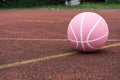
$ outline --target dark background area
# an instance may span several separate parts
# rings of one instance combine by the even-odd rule
[[[46,5],[64,5],[64,4],[66,0],[0,0],[0,7],[3,8],[12,8],[16,7],[20,8],[25,7],[34,7]],[[99,2],[106,3],[119,3],[120,1],[120,0],[81,0],[81,2],[86,3],[88,2],[93,3],[101,3]],[[71,0],[67,0],[69,1]]]

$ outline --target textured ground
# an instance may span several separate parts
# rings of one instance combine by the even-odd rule
[[[103,49],[95,53],[86,54],[75,51],[69,44],[70,43],[66,40],[67,38],[66,33],[68,24],[71,19],[72,18],[77,14],[85,11],[49,11],[29,10],[21,10],[17,11],[0,11],[0,80],[119,80],[120,78],[120,26],[119,28],[120,22],[120,11],[104,11],[106,10],[100,11],[94,10],[91,12],[95,12],[103,16],[106,20],[109,26],[110,32],[109,40]]]

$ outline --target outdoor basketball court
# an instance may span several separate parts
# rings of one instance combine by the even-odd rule
[[[114,10],[92,10],[92,12],[95,12],[99,14],[104,17],[107,22],[109,26],[110,34],[109,39],[105,45],[98,51],[94,53],[82,53],[75,50],[71,47],[67,39],[67,31],[68,25],[71,19],[77,14],[84,11],[78,10],[64,11],[52,11],[30,10],[17,10],[15,11],[0,11],[0,80],[116,80],[120,79],[120,15],[120,11]]]

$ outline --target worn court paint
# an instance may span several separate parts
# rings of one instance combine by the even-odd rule
[[[41,58],[37,58],[24,61],[12,63],[8,64],[0,65],[0,69],[4,69],[17,66],[28,64],[33,63],[44,61],[51,59],[53,59],[63,57],[74,55],[79,53],[75,52],[71,52],[73,53],[67,53],[61,54],[50,56],[45,57]],[[120,46],[120,43],[115,43],[117,44],[113,44],[107,45],[101,48],[103,49],[115,47]]]
[[[3,40],[7,40],[16,41],[14,40],[23,41],[68,41],[68,39],[45,39],[33,38],[0,38],[1,42]],[[109,42],[120,41],[120,39],[110,39],[108,40]]]

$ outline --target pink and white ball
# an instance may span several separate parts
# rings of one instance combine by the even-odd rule
[[[109,32],[108,26],[105,20],[99,15],[95,13],[91,12],[84,12],[82,13],[81,13],[75,16],[70,22],[68,28],[67,35],[70,42],[72,46],[82,52],[93,52],[101,48],[106,42],[108,38]]]

